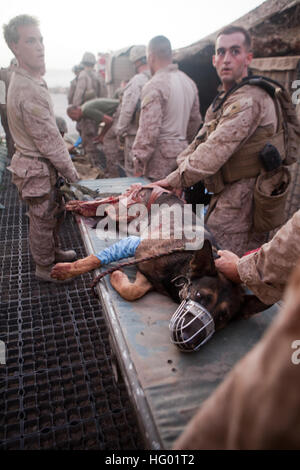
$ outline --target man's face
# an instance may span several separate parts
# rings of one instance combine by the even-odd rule
[[[219,36],[216,43],[216,52],[213,58],[213,64],[224,86],[225,90],[228,90],[236,82],[248,75],[248,67],[250,64],[253,56],[252,53],[247,50],[244,43],[245,39],[241,32]]]
[[[19,38],[18,44],[13,43],[11,47],[18,61],[20,67],[25,69],[30,73],[36,76],[41,76],[41,71],[45,71],[44,52],[43,38],[42,37],[39,28],[35,26],[21,26],[18,28]]]
[[[79,121],[81,119],[82,115],[82,111],[80,107],[70,107],[67,109],[67,113],[70,118],[74,121]]]

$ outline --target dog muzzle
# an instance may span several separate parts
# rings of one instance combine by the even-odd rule
[[[169,326],[171,337],[171,341],[178,346],[181,351],[190,352],[196,351],[211,338],[215,331],[215,324],[212,315],[201,304],[191,300],[184,300],[172,316]]]

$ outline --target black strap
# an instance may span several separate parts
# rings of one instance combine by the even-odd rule
[[[243,78],[241,82],[235,85],[229,90],[225,94],[220,100],[220,98],[223,92],[219,93],[215,98],[212,104],[212,108],[213,112],[217,112],[230,95],[245,85],[258,86],[262,88],[274,99],[276,88],[280,87],[283,91],[284,88],[283,85],[276,81],[268,77],[251,75]]]

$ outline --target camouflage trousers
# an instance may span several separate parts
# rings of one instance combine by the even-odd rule
[[[116,136],[115,131],[115,125],[113,125],[106,134],[104,138],[103,145],[103,149],[106,159],[106,165],[105,176],[108,178],[115,178],[121,176],[120,170],[124,165],[124,156],[123,152],[119,147]]]
[[[97,148],[97,144],[94,143],[93,140],[98,134],[98,126],[94,120],[83,118],[80,122],[80,129],[82,141],[83,146],[86,159],[88,163],[95,167],[100,167],[99,152]]]
[[[48,266],[55,262],[55,248],[60,246],[58,231],[64,213],[62,197],[54,187],[47,197],[27,198],[29,221],[29,245],[32,256],[36,264],[42,266]]]
[[[124,166],[126,174],[129,177],[134,176],[134,172],[133,157],[132,149],[135,139],[135,135],[128,135],[125,137],[124,152]]]
[[[11,133],[9,129],[7,118],[7,114],[5,110],[0,106],[0,110],[1,122],[5,132],[6,142],[7,151],[8,155],[8,158],[11,159],[15,151],[15,148],[13,139]]]

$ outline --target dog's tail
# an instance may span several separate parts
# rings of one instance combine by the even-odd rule
[[[186,250],[184,245],[181,247],[173,248],[168,251],[149,256],[136,259],[127,262],[121,263],[102,272],[99,275],[95,277],[90,287],[91,287],[95,296],[97,297],[95,290],[95,288],[97,284],[101,279],[107,275],[112,273],[115,271],[128,266],[136,265],[142,262],[148,261],[165,256],[172,255],[170,254],[187,251],[186,252],[192,251],[190,250]]]

